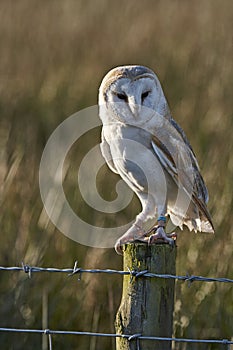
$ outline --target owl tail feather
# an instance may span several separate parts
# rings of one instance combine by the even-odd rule
[[[175,207],[167,209],[170,216],[171,220],[174,225],[180,227],[183,231],[183,225],[186,225],[190,231],[201,232],[214,233],[214,227],[209,213],[208,210],[205,205],[201,202],[197,203],[196,205],[196,200],[192,200],[190,204],[188,209],[185,215],[183,215],[179,212],[173,209]]]

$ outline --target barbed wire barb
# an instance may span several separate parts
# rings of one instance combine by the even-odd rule
[[[74,265],[72,273],[68,274],[69,277],[75,275],[75,274],[79,274],[78,281],[82,280],[81,279],[82,269],[78,267],[78,261],[76,260]]]
[[[29,275],[28,276],[30,279],[32,276],[32,270],[31,266],[27,265],[28,264],[25,265],[23,261],[22,263],[22,267],[25,273]]]

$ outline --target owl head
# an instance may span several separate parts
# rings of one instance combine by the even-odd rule
[[[160,83],[155,73],[147,67],[136,65],[130,65],[117,67],[108,72],[101,83],[99,91],[99,99],[100,117],[104,123],[114,122],[118,121],[123,123],[141,126],[151,120],[155,113],[165,117],[169,115],[169,108]]]

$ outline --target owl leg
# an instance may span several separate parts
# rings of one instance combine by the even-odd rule
[[[175,232],[172,233],[168,235],[166,234],[165,229],[166,218],[164,215],[160,215],[157,222],[158,222],[158,225],[154,227],[145,234],[147,235],[153,232],[153,234],[149,236],[148,240],[148,244],[158,243],[162,241],[171,245],[172,246],[174,246],[174,240],[175,240],[177,236]]]
[[[122,255],[122,250],[121,246],[126,243],[133,242],[138,240],[143,241],[148,241],[148,237],[146,238],[145,239],[146,233],[142,227],[143,223],[147,220],[148,215],[152,214],[151,213],[151,207],[147,205],[144,205],[143,208],[142,212],[137,215],[135,223],[129,228],[125,234],[118,239],[115,245],[115,249],[118,254]]]
[[[118,254],[122,255],[122,248],[121,246],[126,243],[133,242],[140,239],[145,236],[145,231],[143,230],[141,225],[136,222],[135,222],[125,234],[120,237],[117,241],[115,245],[115,249]]]

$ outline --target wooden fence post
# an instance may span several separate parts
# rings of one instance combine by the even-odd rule
[[[173,312],[174,306],[174,296],[175,280],[171,279],[142,277],[134,277],[129,275],[125,275],[123,281],[123,290],[121,303],[117,313],[115,323],[116,333],[121,334],[141,334],[146,336],[171,337],[172,335]],[[147,270],[150,272],[158,274],[175,274],[175,269],[176,249],[166,244],[159,244],[149,245],[142,243],[134,243],[123,246],[124,271],[133,270],[140,271]],[[136,350],[140,348],[140,350],[171,350],[171,342],[167,341],[141,340],[135,341],[136,339],[129,341],[125,338],[116,338],[116,350]],[[141,344],[138,348],[137,341]]]

